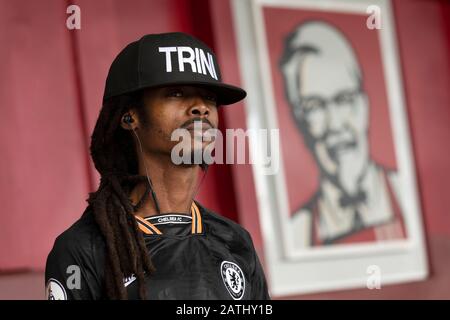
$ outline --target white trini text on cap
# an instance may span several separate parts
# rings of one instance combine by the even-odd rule
[[[172,72],[172,53],[177,52],[178,62],[178,68],[179,72],[185,72],[185,64],[189,65],[192,72],[199,73],[206,75],[208,70],[209,75],[216,80],[218,80],[216,72],[213,61],[213,56],[208,52],[204,53],[203,49],[197,48],[193,48],[186,46],[182,46],[178,47],[159,47],[159,52],[165,53],[166,67],[166,72]]]

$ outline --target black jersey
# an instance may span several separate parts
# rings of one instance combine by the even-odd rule
[[[143,234],[148,253],[156,269],[151,275],[146,275],[147,299],[270,299],[264,273],[249,234],[245,229],[233,221],[209,211],[197,203],[193,203],[190,216],[181,214],[165,214],[138,219],[138,225]],[[88,207],[79,220],[57,238],[47,260],[45,276],[47,299],[105,299],[104,285],[105,241],[94,219],[92,212]],[[132,276],[124,280],[124,285],[127,289],[129,299],[139,299],[137,278]]]

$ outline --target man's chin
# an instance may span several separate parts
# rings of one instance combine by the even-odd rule
[[[205,159],[207,151],[206,150],[206,146],[201,146],[203,147],[192,149],[193,150],[189,153],[189,157],[186,157],[189,159],[189,163],[186,164],[195,164],[197,165],[205,163],[206,159]]]

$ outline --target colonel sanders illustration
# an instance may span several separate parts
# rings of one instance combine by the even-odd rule
[[[293,119],[320,172],[319,186],[312,198],[292,214],[291,223],[293,243],[296,248],[303,248],[311,246],[387,240],[404,238],[405,234],[400,193],[397,187],[397,173],[378,164],[371,158],[368,138],[369,126],[369,108],[377,108],[369,105],[369,100],[364,89],[362,71],[351,44],[337,28],[328,23],[316,20],[303,23],[290,33],[285,40],[284,51],[280,61],[280,69],[284,82],[285,97],[291,109]]]

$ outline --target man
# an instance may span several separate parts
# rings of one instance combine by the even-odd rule
[[[206,164],[185,163],[175,164],[172,158],[172,150],[178,142],[172,140],[172,132],[184,129],[192,139],[192,155],[200,140],[200,152],[213,142],[203,141],[202,137],[208,129],[218,127],[218,106],[235,103],[247,95],[242,89],[221,83],[219,68],[214,54],[204,43],[184,33],[168,33],[145,36],[129,45],[119,53],[110,68],[106,83],[103,105],[92,136],[91,153],[96,168],[102,177],[98,190],[90,195],[87,208],[81,219],[58,237],[48,258],[46,269],[46,290],[48,299],[269,299],[265,277],[249,233],[239,225],[206,209],[194,200],[199,184],[199,172],[208,168]]]
[[[352,47],[343,34],[330,24],[320,21],[310,21],[297,27],[287,38],[284,52],[280,65],[284,81],[286,98],[292,109],[293,118],[315,160],[320,173],[319,188],[311,199],[292,215],[292,232],[294,247],[299,248],[319,245],[400,239],[405,237],[399,191],[396,187],[396,172],[389,170],[378,164],[370,157],[368,136],[369,126],[369,101],[364,91],[362,72]]]

